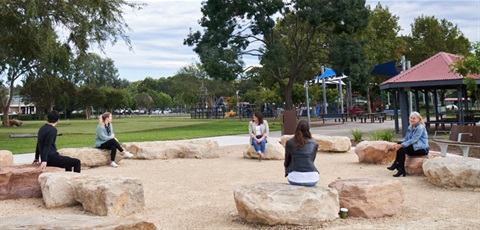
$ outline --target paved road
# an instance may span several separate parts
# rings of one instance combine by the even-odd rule
[[[367,133],[377,130],[394,130],[394,121],[388,120],[383,123],[362,123],[358,121],[341,123],[331,120],[326,122],[326,124],[334,124],[320,127],[315,127],[311,128],[312,134],[334,136],[348,136],[349,138],[353,138],[349,131],[353,130],[358,130],[364,132],[364,138],[368,138]],[[201,138],[199,139],[203,139],[216,140],[220,146],[228,146],[235,145],[248,144],[249,138],[248,134],[244,134],[240,135],[220,136],[217,137]],[[18,154],[14,155],[14,163],[17,164],[29,163],[33,161],[34,157],[34,153],[29,153],[27,154]],[[281,136],[281,131],[274,131],[270,133],[269,141],[279,141]]]

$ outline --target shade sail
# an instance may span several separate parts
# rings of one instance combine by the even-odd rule
[[[336,73],[332,70],[334,69],[329,68],[325,68],[325,72],[321,75],[316,77],[314,80],[319,80],[327,78],[335,77],[336,75]]]
[[[387,62],[382,64],[376,65],[371,73],[371,75],[389,78],[393,77],[399,74],[400,72],[399,68],[397,68],[395,59],[394,61]]]

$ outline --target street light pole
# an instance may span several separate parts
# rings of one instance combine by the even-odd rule
[[[236,93],[237,108],[237,113],[239,117],[240,122],[241,120],[240,110],[239,97],[239,90],[237,90]]]

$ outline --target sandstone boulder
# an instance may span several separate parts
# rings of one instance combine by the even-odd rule
[[[80,202],[85,210],[101,216],[125,216],[135,212],[143,210],[145,204],[143,186],[139,179],[119,177],[98,176],[100,177],[86,177],[76,181],[74,196],[76,200]]]
[[[433,184],[440,187],[449,188],[471,188],[476,189],[480,188],[480,159],[461,157],[455,157],[450,157],[436,158],[426,159],[423,164],[423,169],[428,181]]]
[[[23,123],[23,121],[19,120],[9,120],[9,125],[12,126],[21,126]]]
[[[2,221],[0,221],[0,229],[26,229],[33,230],[56,229],[91,229],[114,230],[126,229],[149,230],[157,230],[156,226],[152,223],[142,220],[130,218],[105,217],[81,215],[64,215],[60,214],[50,215],[43,215],[34,215],[14,217],[8,218],[2,217]]]
[[[357,155],[360,163],[386,164],[390,164],[395,160],[396,154],[396,150],[389,149],[395,143],[384,141],[362,141],[355,146],[355,152]]]
[[[42,173],[38,179],[41,187],[42,197],[44,202],[47,208],[53,208],[67,206],[72,206],[80,203],[75,200],[74,194],[76,190],[75,183],[78,178],[84,178],[86,175],[75,173]]]
[[[217,141],[213,140],[179,140],[175,141],[165,141],[143,142],[137,142],[125,143],[121,146],[126,149],[134,155],[133,158],[140,159],[162,159],[185,158],[195,158],[199,159],[210,158],[218,158],[219,154],[217,150],[219,146]]]
[[[319,144],[318,151],[319,152],[346,152],[350,150],[351,148],[351,142],[349,138],[345,136],[332,136],[320,135],[312,134],[312,139],[313,139]],[[283,135],[280,140],[281,144],[285,147],[286,141],[292,138],[294,136],[292,135]]]
[[[81,204],[85,210],[94,214],[104,216],[126,216],[132,213],[143,210],[145,204],[143,186],[140,180],[126,177],[98,176],[92,176],[80,174],[71,175],[67,173],[62,174],[44,174],[39,179],[41,186],[43,195],[43,199],[47,208],[51,208]]]
[[[13,161],[13,156],[12,152],[11,152],[7,150],[0,150],[0,168],[11,166],[13,166],[14,162]]]
[[[284,159],[285,151],[284,147],[279,143],[274,141],[270,141],[272,142],[267,142],[266,147],[266,148],[263,159],[272,160],[282,160]],[[255,151],[254,146],[252,145],[248,145],[246,149],[244,150],[243,155],[244,158],[258,158],[259,156]]]
[[[329,184],[329,187],[334,188],[338,191],[339,195],[340,207],[348,208],[348,216],[370,218],[395,215],[399,210],[402,202],[404,201],[405,197],[402,184],[400,181],[392,180],[384,180],[368,178],[358,178],[354,179],[348,179],[338,180]]]
[[[274,225],[286,224],[299,225],[317,225],[323,222],[330,221],[336,219],[339,211],[338,194],[335,189],[318,187],[311,187],[295,186],[287,184],[275,183],[257,183],[257,184],[238,186],[234,192],[234,200],[240,217],[247,222]]]
[[[111,163],[110,150],[104,150],[96,148],[90,147],[84,147],[82,148],[63,148],[58,150],[59,154],[63,156],[67,156],[79,159],[81,163],[82,168],[86,168],[102,166],[108,165]],[[117,151],[115,160],[118,164],[123,158],[123,155]]]
[[[424,176],[423,165],[424,160],[437,157],[442,157],[440,153],[436,153],[430,152],[428,155],[424,156],[412,156],[406,155],[405,166],[406,173],[410,175],[419,175]]]
[[[38,165],[25,164],[23,165],[18,165],[0,168],[0,200],[22,198],[38,198],[42,196],[40,185],[38,179],[39,175],[45,172],[59,172],[64,171],[64,169],[55,167],[48,167],[43,170],[38,168]]]

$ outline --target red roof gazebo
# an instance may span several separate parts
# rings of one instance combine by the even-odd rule
[[[415,96],[415,108],[419,109],[419,92],[423,92],[427,95],[431,93],[434,99],[433,105],[436,121],[439,121],[439,112],[436,105],[439,101],[437,95],[437,90],[442,89],[453,89],[457,90],[457,97],[459,101],[466,95],[466,85],[464,77],[452,71],[451,65],[455,62],[459,61],[461,56],[443,52],[441,52],[390,79],[380,84],[380,89],[390,91],[399,98],[401,115],[403,117],[409,117],[410,112],[407,97],[407,92],[412,91]],[[459,119],[458,123],[462,124],[466,124],[464,117],[465,111],[469,109],[459,103]],[[431,123],[429,110],[430,106],[429,96],[425,96],[426,115],[425,120],[427,124]],[[396,130],[398,133],[398,122],[397,105],[396,100],[393,100]],[[405,135],[409,124],[407,119],[402,119],[402,127],[403,135]],[[469,75],[473,78],[480,84],[480,75]]]

